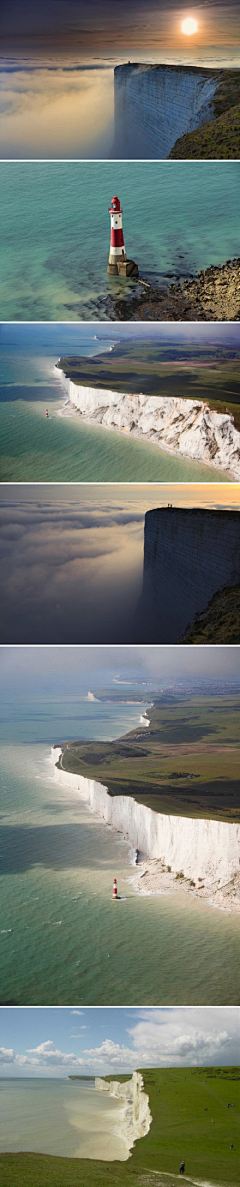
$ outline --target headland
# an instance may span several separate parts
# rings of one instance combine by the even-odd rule
[[[189,348],[184,359],[184,349],[170,351],[167,359],[167,351],[149,343],[138,344],[118,343],[112,349],[110,359],[102,354],[91,360],[77,356],[60,357],[57,367],[68,397],[62,415],[70,415],[72,410],[77,410],[83,420],[95,426],[137,437],[179,457],[188,457],[226,474],[226,478],[240,479],[240,388],[239,371],[240,359],[224,352]]]
[[[120,831],[136,850],[137,872],[131,881],[140,893],[164,893],[185,890],[222,908],[235,911],[240,909],[239,859],[240,855],[240,822],[238,800],[239,746],[232,739],[237,736],[237,700],[208,697],[179,698],[163,696],[156,696],[148,713],[149,729],[137,728],[115,742],[71,742],[52,749],[55,778],[61,785],[77,790],[93,812],[108,824]]]
[[[121,158],[167,159],[240,158],[240,69],[221,69],[190,65],[158,64],[129,62],[114,68],[115,126],[114,155]]]

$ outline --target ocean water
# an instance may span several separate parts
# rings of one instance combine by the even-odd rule
[[[0,1152],[30,1151],[65,1157],[96,1158],[110,1161],[115,1158],[124,1160],[127,1156],[127,1149],[123,1140],[115,1134],[115,1128],[118,1126],[122,1103],[95,1090],[93,1081],[70,1081],[61,1079],[48,1078],[6,1079],[1,1078],[0,1084],[1,1131],[0,1138]]]
[[[0,479],[7,482],[84,481],[183,481],[226,481],[225,475],[210,467],[172,456],[147,442],[129,439],[124,435],[84,424],[77,413],[69,418],[60,415],[66,399],[62,380],[53,371],[60,355],[75,353],[84,356],[92,356],[109,349],[111,342],[95,342],[94,333],[83,335],[79,344],[79,327],[69,324],[65,326],[49,324],[44,331],[42,325],[30,327],[31,333],[27,340],[26,327],[8,327],[9,343],[2,342],[0,349]],[[50,412],[46,421],[46,406]]]
[[[118,705],[89,702],[80,696],[59,697],[54,700],[50,697],[35,697],[28,701],[5,701],[2,715],[1,742],[1,980],[0,999],[2,1004],[45,1005],[83,1005],[235,1004],[239,1003],[239,922],[234,915],[214,909],[209,904],[180,893],[157,897],[140,897],[129,880],[133,874],[134,853],[122,836],[96,818],[81,801],[78,793],[57,785],[50,760],[50,743],[77,737],[111,738],[119,736],[138,723],[144,705]],[[120,901],[112,901],[113,876],[117,878]]]
[[[3,242],[0,281],[0,320],[59,321],[71,320],[118,319],[118,313],[114,299],[131,291],[131,283],[117,280],[107,276],[109,245],[109,206],[113,193],[117,193],[123,205],[125,243],[127,254],[138,262],[141,276],[155,280],[166,281],[196,273],[211,264],[220,264],[239,253],[239,195],[240,161],[188,162],[75,162],[0,162],[0,217]],[[110,309],[108,298],[111,293],[112,300]]]

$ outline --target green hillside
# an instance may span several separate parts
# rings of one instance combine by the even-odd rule
[[[179,138],[176,142],[169,156],[169,159],[239,159],[240,153],[240,103],[222,115],[202,127]]]
[[[77,741],[63,744],[63,756],[60,762],[64,769],[98,781],[108,787],[110,795],[127,795],[155,810],[163,813],[195,817],[207,817],[233,821],[240,820],[239,795],[239,701],[237,697],[207,696],[184,696],[162,695],[154,698],[154,705],[149,712],[150,724],[148,728],[139,726],[124,737],[111,742]]]
[[[239,1182],[240,1139],[239,1090],[239,1068],[175,1068],[142,1070],[144,1085],[149,1097],[152,1120],[149,1132],[146,1137],[137,1141],[130,1159],[124,1162],[103,1163],[93,1160],[52,1157],[34,1154],[4,1154],[0,1156],[1,1187],[84,1187],[168,1187],[176,1187],[180,1162],[185,1159],[185,1182],[200,1183],[222,1187],[236,1187]],[[128,1078],[115,1075],[119,1080]]]

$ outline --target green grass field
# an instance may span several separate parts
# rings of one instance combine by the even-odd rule
[[[225,348],[221,342],[218,347],[204,347],[156,344],[141,340],[141,342],[124,342],[116,344],[111,353],[89,359],[72,356],[60,359],[59,366],[70,379],[77,384],[111,389],[129,394],[145,394],[151,396],[172,396],[206,401],[212,409],[222,412],[227,411],[233,415],[236,427],[240,430],[240,352],[234,348]]]
[[[156,811],[168,814],[196,817],[208,817],[232,822],[240,820],[239,793],[239,724],[240,703],[237,697],[210,696],[176,697],[155,695],[154,705],[150,711],[150,725],[148,729],[140,726],[122,738],[112,742],[73,742],[63,744],[63,769],[97,780],[108,787],[110,795],[129,795]]]
[[[1,1187],[84,1187],[165,1187],[175,1187],[181,1160],[185,1160],[185,1180],[189,1178],[192,1183],[219,1184],[223,1187],[237,1187],[239,1182],[240,1150],[239,1069],[225,1068],[143,1069],[144,1087],[148,1094],[153,1119],[147,1136],[137,1142],[128,1162],[101,1163],[94,1160],[67,1159],[34,1154],[5,1154],[0,1156]],[[128,1079],[117,1075],[109,1078]]]

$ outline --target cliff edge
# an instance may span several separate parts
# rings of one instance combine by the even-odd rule
[[[229,157],[240,155],[239,124],[235,111],[240,100],[240,71],[180,65],[136,63],[130,62],[114,68],[115,119],[115,134],[113,155],[117,158],[146,159],[164,159],[170,156],[187,156],[191,160],[191,145],[193,157],[198,155],[194,138],[197,129],[208,127],[208,147],[210,156],[219,157],[219,131],[216,127],[218,118],[222,120],[227,112],[229,117],[224,132],[224,150],[222,155]],[[208,156],[208,151],[201,151],[200,137],[199,155]],[[184,151],[183,138],[187,143]]]
[[[167,643],[177,642],[197,613],[206,608],[206,601],[226,585],[233,586],[240,581],[240,516],[238,511],[200,509],[196,508],[162,507],[147,512],[145,518],[143,587],[136,624],[138,642]]]

